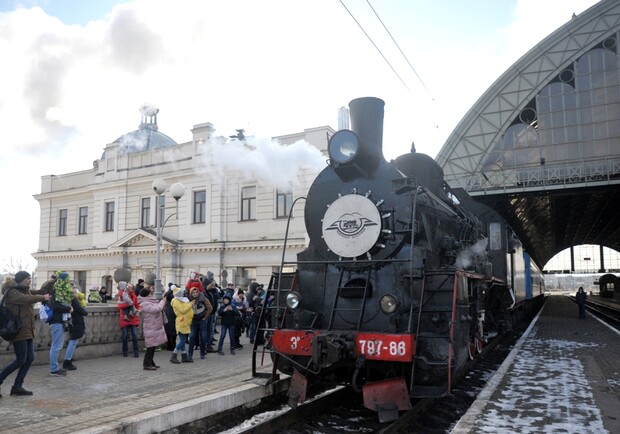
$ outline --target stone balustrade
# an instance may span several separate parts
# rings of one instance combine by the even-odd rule
[[[121,331],[119,323],[119,311],[115,302],[105,304],[88,304],[87,309],[89,313],[85,320],[85,336],[80,340],[74,355],[75,360],[121,354]],[[48,325],[41,322],[38,318],[38,309],[34,308],[36,315],[34,346],[35,352],[35,359],[34,364],[49,364],[49,351],[51,343],[51,338]],[[9,342],[4,341],[0,337],[0,369],[13,361],[15,357],[12,347]],[[137,331],[140,338],[140,347],[142,350],[143,342],[141,325]],[[69,337],[67,332],[65,340],[65,348],[61,351],[60,362],[62,360]],[[128,346],[131,348],[131,341]]]

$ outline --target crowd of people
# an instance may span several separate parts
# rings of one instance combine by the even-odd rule
[[[199,351],[200,359],[204,359],[209,352],[225,356],[226,337],[231,356],[244,347],[239,340],[244,332],[252,344],[256,339],[260,345],[264,343],[258,325],[261,310],[266,303],[266,292],[261,284],[253,282],[246,291],[229,282],[223,290],[214,280],[211,272],[205,276],[192,271],[183,287],[173,283],[169,284],[161,299],[156,299],[154,286],[140,279],[134,284],[123,281],[117,282],[117,303],[121,333],[121,349],[123,357],[129,357],[129,340],[132,344],[131,354],[136,358],[140,357],[138,329],[141,323],[144,342],[143,370],[153,371],[161,368],[154,360],[156,351],[160,349],[173,352],[169,361],[174,364],[192,363],[195,350]],[[13,371],[18,371],[10,395],[15,396],[29,396],[34,394],[23,387],[26,375],[35,358],[33,343],[36,319],[34,309],[36,303],[42,303],[42,310],[50,313],[40,319],[48,323],[51,337],[49,370],[50,376],[65,377],[68,371],[76,370],[74,354],[80,340],[85,334],[88,312],[87,303],[109,303],[112,299],[105,286],[92,286],[87,297],[79,290],[66,271],[58,271],[52,274],[39,290],[30,289],[31,277],[27,271],[19,271],[12,277],[7,278],[2,285],[2,293],[6,307],[21,318],[21,327],[18,334],[12,341],[15,356],[15,360],[0,372],[0,385]],[[59,359],[67,334],[69,338],[61,366]],[[216,330],[219,318],[220,331]]]

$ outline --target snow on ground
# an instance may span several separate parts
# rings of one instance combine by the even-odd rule
[[[578,350],[595,346],[571,341],[538,339],[535,334],[524,342],[521,350],[514,360],[513,374],[508,381],[499,398],[489,402],[485,410],[475,422],[475,432],[488,433],[506,432],[527,434],[532,433],[564,433],[579,434],[606,433],[602,420],[602,416],[595,402],[592,390],[588,384],[583,366],[576,356]]]

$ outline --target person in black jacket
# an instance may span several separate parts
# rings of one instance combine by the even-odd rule
[[[75,297],[72,301],[72,306],[73,310],[71,314],[72,321],[72,325],[70,329],[70,339],[68,342],[64,358],[62,369],[67,370],[75,370],[78,368],[73,363],[73,354],[78,344],[79,339],[83,337],[85,333],[85,322],[84,317],[88,315],[88,313],[85,307],[86,303],[84,294],[74,288]]]
[[[218,310],[218,314],[221,318],[221,328],[222,332],[218,344],[218,354],[224,355],[223,348],[224,342],[228,332],[230,335],[230,351],[231,355],[235,355],[235,317],[239,314],[236,308],[231,304],[232,298],[228,295],[224,295],[223,299],[223,303]]]
[[[176,316],[172,307],[171,302],[174,297],[172,289],[175,285],[170,282],[169,289],[162,296],[166,299],[166,303],[164,309],[164,313],[166,317],[166,321],[164,324],[164,326],[167,338],[166,351],[174,351],[176,344],[176,327],[175,323],[176,319]]]
[[[576,295],[576,301],[578,305],[578,314],[579,319],[585,319],[585,304],[587,299],[587,295],[583,288],[584,287],[579,287],[577,292]]]

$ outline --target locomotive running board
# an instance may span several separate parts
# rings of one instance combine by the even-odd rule
[[[363,394],[364,406],[370,410],[377,411],[380,423],[392,421],[398,419],[398,412],[410,410],[412,408],[406,385],[405,379],[401,377],[367,384],[363,385]]]

